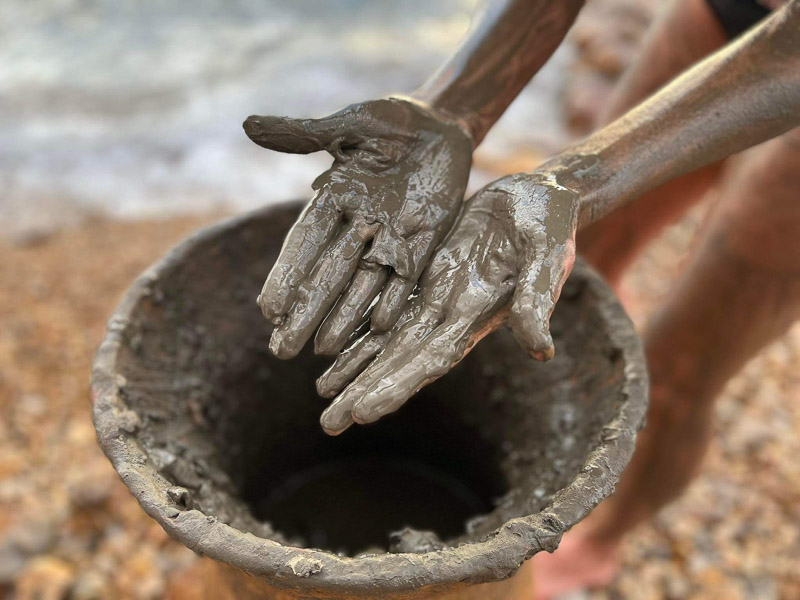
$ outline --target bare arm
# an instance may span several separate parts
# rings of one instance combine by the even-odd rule
[[[246,133],[255,143],[272,150],[295,153],[327,151],[335,157],[331,168],[314,181],[315,196],[292,229],[258,299],[265,317],[275,325],[270,344],[272,352],[283,359],[295,356],[319,327],[314,347],[318,353],[329,354],[339,352],[370,309],[372,329],[385,332],[396,322],[433,252],[450,229],[462,205],[473,150],[508,105],[557,47],[571,24],[583,0],[497,0],[490,3],[452,59],[435,76],[410,97],[396,97],[359,103],[323,119],[298,119],[251,116],[244,124]]]
[[[645,102],[608,126],[546,164],[542,169],[563,171],[563,183],[578,192],[581,198],[580,224],[584,225],[594,221],[658,185],[778,135],[800,124],[800,2],[793,0],[761,25],[692,68]]]
[[[665,84],[700,60],[727,44],[729,39],[707,0],[672,0],[663,7],[642,42],[641,50],[616,87],[600,119],[600,126],[605,125],[617,118],[655,92]]]
[[[616,87],[604,109],[599,115],[596,129],[607,124],[638,104],[682,72],[729,42],[729,38],[708,0],[672,0],[663,6],[643,40],[640,51]],[[581,230],[577,238],[579,252],[604,274],[609,283],[617,283],[637,252],[667,223],[672,222],[690,206],[701,199],[718,179],[721,161],[694,171],[655,188],[608,216]]]
[[[412,95],[435,108],[460,120],[471,131],[476,146],[522,89],[545,63],[562,41],[585,0],[501,0],[488,3],[454,56],[429,80]]]
[[[470,199],[449,237],[434,256],[421,281],[421,291],[392,331],[382,334],[368,333],[339,358],[317,383],[321,395],[335,398],[321,419],[327,433],[338,434],[354,423],[370,423],[400,408],[418,390],[446,373],[484,336],[507,320],[523,348],[536,358],[547,359],[555,354],[548,320],[575,259],[575,235],[579,222],[587,223],[664,181],[784,132],[800,122],[800,0],[795,0],[749,35],[695,67],[638,108],[530,174],[511,175],[492,183]]]

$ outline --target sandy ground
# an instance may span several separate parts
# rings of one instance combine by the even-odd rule
[[[170,540],[139,508],[97,447],[90,419],[87,389],[92,355],[102,336],[106,320],[127,285],[144,268],[178,240],[213,217],[135,223],[89,222],[26,246],[0,247],[0,323],[0,453],[0,585],[9,598],[29,599],[154,598],[191,598],[199,591],[195,555]],[[758,356],[729,386],[718,406],[718,425],[710,455],[701,475],[685,497],[628,540],[622,573],[611,589],[575,598],[679,598],[760,599],[800,597],[800,472],[796,461],[800,451],[800,374],[800,328],[796,328]],[[642,258],[627,281],[627,295],[639,321],[667,290],[699,218],[695,213],[666,233]]]
[[[195,559],[192,553],[174,543],[140,509],[98,448],[89,412],[88,385],[92,356],[104,332],[105,322],[125,288],[140,271],[182,237],[201,224],[201,218],[176,221],[129,224],[94,222],[63,232],[29,247],[3,247],[0,267],[0,412],[3,416],[0,425],[0,585],[10,597],[47,600],[62,598],[161,598],[166,590],[166,575],[190,567]]]

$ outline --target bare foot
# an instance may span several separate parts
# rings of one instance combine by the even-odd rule
[[[542,552],[533,557],[534,591],[534,600],[555,600],[569,593],[606,586],[615,579],[619,569],[618,542],[608,543],[601,543],[586,536],[584,528],[579,527],[565,534],[559,548],[553,554]]]

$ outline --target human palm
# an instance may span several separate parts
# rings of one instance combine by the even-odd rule
[[[547,172],[506,177],[487,186],[468,201],[454,229],[432,259],[420,282],[420,290],[390,332],[369,332],[339,356],[334,364],[318,381],[318,390],[325,398],[338,395],[320,419],[327,433],[338,434],[355,422],[368,424],[396,410],[421,388],[443,375],[462,359],[479,340],[508,320],[520,345],[534,357],[545,361],[555,354],[548,320],[575,259],[575,235],[579,207],[577,194],[557,183],[555,176]]]
[[[468,134],[458,125],[409,100],[392,98],[356,104],[323,119],[292,119],[280,117],[249,117],[243,125],[248,136],[260,146],[283,152],[304,153],[326,150],[334,156],[333,166],[314,181],[315,196],[289,232],[278,259],[266,280],[258,301],[266,318],[276,325],[269,345],[273,353],[282,358],[295,357],[323,320],[315,345],[317,353],[334,354],[342,349],[377,297],[381,295],[371,314],[372,328],[379,332],[389,330],[400,315],[431,255],[450,229],[462,203],[471,161],[472,141]]]

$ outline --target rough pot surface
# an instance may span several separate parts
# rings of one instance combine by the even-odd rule
[[[111,320],[93,370],[94,420],[101,446],[142,507],[171,535],[195,551],[244,570],[277,588],[311,597],[411,597],[509,578],[535,552],[555,549],[562,534],[611,492],[630,456],[646,409],[647,383],[643,353],[630,321],[608,287],[585,265],[578,262],[551,321],[558,356],[548,363],[538,363],[521,352],[509,331],[502,329],[486,338],[454,371],[425,389],[396,415],[372,426],[355,428],[334,439],[323,434],[317,419],[327,402],[315,395],[314,382],[326,363],[307,349],[296,359],[282,362],[268,353],[269,328],[254,300],[301,205],[290,202],[236,218],[197,233],[138,279]]]

